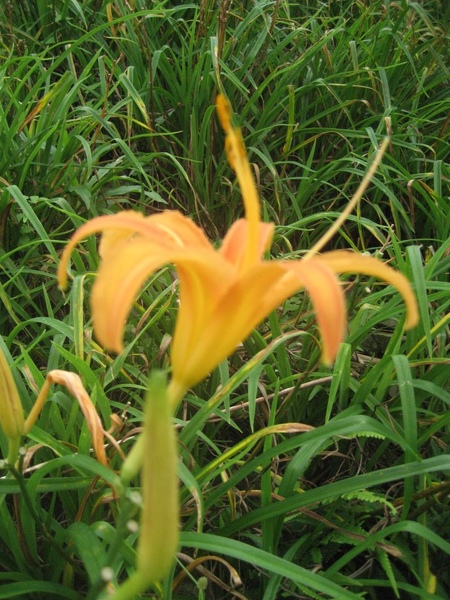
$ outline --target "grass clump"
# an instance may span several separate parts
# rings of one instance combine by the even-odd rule
[[[39,418],[26,439],[20,474],[5,470],[0,481],[0,596],[20,598],[101,598],[134,568],[137,533],[129,523],[140,517],[132,494],[119,512],[115,495],[120,467],[142,426],[144,393],[150,368],[168,369],[168,349],[177,311],[176,287],[169,268],[148,282],[133,309],[123,354],[108,355],[93,336],[87,300],[99,259],[94,238],[73,256],[73,285],[65,297],[56,288],[56,269],[63,246],[73,230],[92,217],[132,209],[150,213],[173,207],[192,217],[216,240],[241,213],[241,200],[223,153],[223,139],[213,111],[218,75],[237,113],[256,176],[266,219],[277,222],[274,252],[279,257],[298,257],[318,240],[350,199],[386,131],[392,142],[356,214],[350,217],[330,245],[381,255],[414,283],[421,317],[420,326],[404,335],[400,299],[373,282],[344,279],[349,309],[348,335],[332,368],[322,366],[310,301],[298,295],[268,319],[206,381],[191,390],[176,417],[182,459],[179,468],[182,515],[181,549],[175,569],[154,598],[377,598],[447,598],[450,584],[445,568],[448,558],[449,329],[449,158],[448,31],[449,9],[445,2],[295,3],[280,2],[236,3],[117,2],[8,3],[0,8],[0,345],[8,361],[27,415],[50,370],[61,369],[78,373],[111,437],[106,449],[111,469],[92,456],[90,430],[75,400],[65,387],[54,386]],[[0,433],[2,455],[7,456],[7,439]]]

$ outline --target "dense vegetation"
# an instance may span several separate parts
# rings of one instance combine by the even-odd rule
[[[243,343],[205,382],[190,391],[177,416],[181,458],[182,544],[173,575],[153,597],[278,599],[285,598],[447,598],[450,593],[450,483],[449,307],[450,303],[449,132],[450,100],[448,55],[450,6],[445,0],[307,2],[204,0],[198,3],[136,0],[8,1],[0,2],[0,347],[8,358],[27,415],[49,371],[59,369],[79,373],[104,422],[126,455],[140,430],[144,393],[151,368],[169,369],[168,348],[177,313],[177,289],[169,267],[150,280],[135,304],[127,329],[125,351],[119,356],[106,353],[93,336],[88,298],[98,262],[96,240],[91,236],[73,256],[71,288],[65,295],[57,289],[56,269],[61,251],[74,229],[93,216],[130,209],[151,213],[173,207],[194,218],[215,242],[242,213],[241,196],[223,150],[223,138],[214,109],[219,79],[234,108],[257,178],[265,219],[277,223],[273,256],[299,257],[323,234],[351,198],[384,134],[392,135],[389,148],[361,204],[329,246],[376,254],[409,277],[418,296],[421,324],[404,334],[404,307],[396,291],[368,278],[343,277],[348,303],[348,335],[332,368],[322,366],[315,318],[306,294],[294,296]],[[127,529],[128,518],[139,517],[130,500],[119,509],[114,487],[123,458],[112,443],[106,449],[112,470],[98,463],[91,452],[91,439],[77,402],[63,386],[54,386],[37,422],[24,442],[23,474],[2,471],[0,482],[0,599],[101,598],[106,578],[114,585],[133,570],[136,531]],[[7,442],[0,431],[1,454],[7,455]],[[298,423],[315,427],[301,432]]]

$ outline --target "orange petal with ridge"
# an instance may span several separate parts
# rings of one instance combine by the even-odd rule
[[[345,305],[342,290],[334,273],[324,264],[312,259],[306,262],[299,261],[285,262],[264,262],[251,268],[246,274],[227,290],[212,313],[209,320],[206,320],[197,340],[192,340],[192,347],[183,355],[173,356],[173,377],[185,386],[189,387],[200,381],[218,364],[233,352],[238,343],[244,340],[263,319],[286,299],[302,288],[306,289],[312,300],[323,342],[323,358],[325,362],[331,362],[335,356],[343,336],[345,323]]]
[[[177,211],[166,211],[146,217],[140,213],[133,211],[125,211],[112,215],[108,215],[97,217],[87,222],[76,231],[64,249],[57,271],[57,276],[60,288],[64,289],[67,282],[67,265],[71,254],[75,247],[85,238],[96,233],[103,233],[102,239],[99,246],[99,253],[102,258],[115,253],[123,243],[136,237],[143,237],[166,248],[182,248],[187,247],[208,250],[213,250],[212,246],[202,230],[191,220]]]
[[[323,261],[336,273],[348,273],[363,274],[375,277],[395,287],[402,296],[406,305],[407,311],[406,328],[413,328],[418,322],[419,318],[416,299],[408,279],[401,273],[395,270],[376,258],[343,250],[329,252],[315,258],[314,260]]]
[[[102,345],[117,352],[121,352],[124,326],[131,307],[144,283],[152,274],[168,264],[174,264],[180,273],[180,307],[177,320],[176,335],[184,336],[188,342],[192,337],[192,331],[202,327],[202,318],[210,313],[214,304],[223,291],[227,280],[232,274],[229,265],[213,250],[192,250],[188,248],[167,249],[138,236],[129,242],[121,245],[112,257],[105,257],[101,262],[91,296],[91,302],[95,333]]]
[[[231,263],[232,263],[239,271],[244,261],[248,237],[248,222],[244,219],[239,219],[233,223],[227,232],[223,240],[221,247],[219,251],[222,256]],[[270,249],[274,231],[274,223],[269,223],[259,222],[258,248],[257,253],[260,260],[265,252]]]

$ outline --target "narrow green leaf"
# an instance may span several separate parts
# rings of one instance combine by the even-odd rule
[[[347,589],[342,588],[335,583],[316,573],[311,572],[284,559],[234,539],[228,539],[210,534],[201,534],[185,532],[181,534],[181,542],[183,546],[194,548],[231,557],[254,565],[270,573],[279,575],[297,583],[301,586],[320,592],[336,600],[355,600],[360,597],[354,594]]]

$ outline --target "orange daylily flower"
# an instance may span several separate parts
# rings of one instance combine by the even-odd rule
[[[180,306],[171,349],[171,359],[173,370],[170,396],[175,405],[189,388],[199,382],[235,349],[265,317],[291,295],[304,288],[310,295],[322,336],[323,359],[327,364],[334,359],[343,336],[346,319],[344,296],[336,274],[343,273],[364,273],[392,284],[403,296],[407,309],[406,327],[414,326],[418,318],[415,298],[405,277],[377,259],[347,251],[328,252],[320,256],[311,252],[301,260],[264,260],[264,254],[270,247],[275,225],[260,221],[260,203],[240,131],[231,125],[231,108],[222,94],[217,101],[218,114],[226,136],[226,150],[229,161],[237,176],[244,200],[245,218],[236,221],[226,235],[220,248],[214,248],[201,229],[189,218],[176,211],[166,211],[146,217],[139,213],[129,211],[95,218],[80,227],[65,248],[58,270],[60,287],[66,286],[68,260],[75,246],[85,237],[102,231],[99,253],[101,260],[91,299],[94,327],[98,340],[109,349],[120,353],[125,322],[133,302],[146,279],[166,264],[174,264],[179,278]]]

